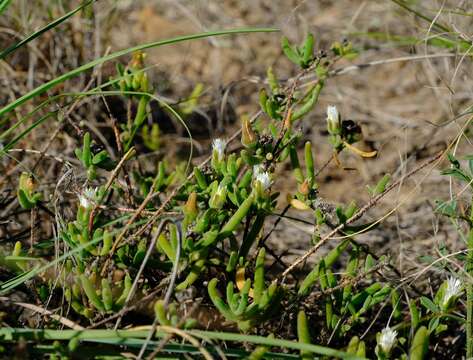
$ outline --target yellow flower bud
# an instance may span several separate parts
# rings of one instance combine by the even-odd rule
[[[241,143],[246,147],[249,147],[255,144],[257,140],[257,135],[252,128],[251,124],[249,120],[245,115],[242,119]]]
[[[197,202],[197,196],[196,192],[192,192],[189,196],[183,210],[185,215],[191,219],[195,219],[198,213]]]

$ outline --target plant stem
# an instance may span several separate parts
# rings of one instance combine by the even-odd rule
[[[468,253],[467,251],[466,270],[467,274],[469,275],[466,283],[467,303],[466,336],[466,359],[473,359],[473,294],[473,286],[471,280],[472,275],[473,277],[473,227],[470,226],[470,230],[468,238],[467,247]],[[473,220],[473,207],[470,214],[470,220]],[[473,198],[472,203],[473,205]]]

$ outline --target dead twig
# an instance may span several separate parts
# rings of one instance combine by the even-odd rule
[[[326,235],[314,246],[298,259],[288,268],[282,273],[283,283],[287,275],[314,253],[331,238],[340,231],[350,224],[361,218],[365,213],[373,207],[388,193],[408,178],[425,168],[427,166],[439,160],[445,153],[445,151],[441,151],[432,158],[412,170],[386,188],[385,191],[371,199],[368,203],[359,210],[350,218],[346,222],[341,224]]]
[[[18,306],[31,310],[44,316],[48,316],[53,319],[70,328],[76,330],[84,330],[84,328],[76,323],[62,316],[55,314],[51,311],[43,308],[36,305],[23,302],[12,301],[12,300],[6,297],[0,297],[0,301],[11,303]]]

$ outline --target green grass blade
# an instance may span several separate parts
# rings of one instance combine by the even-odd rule
[[[0,15],[5,11],[9,4],[10,4],[11,0],[0,0]]]
[[[253,344],[264,345],[275,347],[306,351],[315,353],[321,355],[344,359],[364,359],[352,354],[322,346],[297,342],[288,340],[272,338],[260,336],[235,333],[210,331],[196,330],[187,331],[189,334],[203,339],[207,339],[227,341],[248,342]]]
[[[0,109],[0,117],[4,116],[4,115],[23,104],[29,100],[37,96],[42,94],[48,90],[61,83],[80,74],[81,73],[103,63],[127,54],[152,48],[167,45],[173,44],[185,41],[200,39],[212,36],[216,36],[247,33],[270,32],[280,31],[278,29],[270,28],[243,28],[241,29],[236,29],[208,32],[200,33],[196,34],[181,36],[169,39],[152,42],[121,50],[100,58],[94,60],[62,75],[36,88]],[[3,122],[0,119],[0,124]]]
[[[454,38],[452,41],[463,51],[469,51],[472,45],[472,41],[466,41],[460,38],[457,32],[445,25],[438,22],[437,19],[429,17],[422,12],[413,8],[404,0],[390,0],[404,9],[413,14],[419,18],[429,23],[433,28],[442,33],[448,34]],[[442,41],[447,41],[443,36]]]
[[[388,43],[392,43],[398,46],[418,45],[426,41],[430,45],[441,48],[450,49],[448,50],[455,49],[458,45],[457,41],[451,40],[441,36],[437,36],[429,38],[425,40],[412,36],[408,36],[392,34],[381,32],[353,32],[348,35],[359,37],[367,37],[381,42]]]
[[[399,6],[412,13],[416,16],[432,24],[432,26],[438,30],[444,32],[449,33],[452,31],[448,27],[444,25],[439,23],[432,18],[429,17],[425,15],[421,12],[416,10],[409,6],[410,5],[403,0],[390,0]]]
[[[45,107],[49,104],[59,99],[69,95],[75,98],[71,100],[62,105],[61,108],[64,108],[70,105],[75,99],[83,97],[88,96],[102,89],[112,85],[120,81],[125,76],[122,76],[108,81],[92,89],[87,92],[81,93],[70,93],[64,94],[64,93],[49,97],[30,112],[19,120],[12,126],[7,129],[7,130],[0,134],[0,140],[4,139],[12,133],[22,124],[29,119],[39,111]],[[60,110],[56,110],[48,113],[50,115],[55,114]],[[0,150],[0,159],[2,154]],[[149,67],[144,69],[149,69]]]
[[[51,112],[45,115],[40,118],[19,134],[14,138],[0,150],[0,158],[2,158],[13,146],[30,132],[46,120],[51,117],[57,113],[57,111],[53,112]],[[14,124],[14,128],[16,128],[18,124]]]
[[[184,353],[188,355],[201,355],[200,350],[195,346],[182,343],[169,343],[168,345],[164,346],[162,352],[165,353],[171,353],[175,354]],[[227,346],[221,351],[228,357],[248,360],[249,351],[233,348]],[[299,355],[281,353],[271,352],[265,352],[265,358],[274,360],[283,359],[300,359]],[[145,340],[139,339],[126,339],[121,342],[122,345],[129,347],[140,347],[144,344]],[[147,343],[147,350],[153,350],[160,345],[160,341],[151,341]],[[87,340],[87,342],[94,343],[94,342],[104,344],[114,344],[113,340],[110,341],[105,339],[97,341],[91,340]],[[209,346],[204,348],[212,354],[215,354],[217,359],[219,358],[218,353],[215,348]]]
[[[61,17],[48,24],[42,28],[29,35],[25,38],[18,42],[13,44],[1,52],[0,53],[0,59],[4,58],[19,48],[57,26],[68,19],[82,9],[98,0],[88,0],[78,7],[67,13]],[[0,15],[5,8],[9,4],[10,0],[0,0]]]
[[[149,330],[109,330],[103,329],[69,330],[36,329],[24,328],[6,328],[0,328],[0,338],[6,341],[14,341],[22,338],[26,340],[60,340],[64,341],[76,338],[85,341],[89,340],[94,341],[107,340],[108,343],[113,343],[117,345],[122,345],[125,339],[144,339],[148,336]],[[293,341],[253,335],[245,335],[236,333],[196,330],[185,331],[181,330],[194,337],[204,339],[239,342],[244,342],[288,349],[310,351],[317,354],[336,358],[356,360],[365,359],[352,354],[322,346],[302,343]],[[160,338],[167,336],[167,333],[158,328],[156,336]]]
[[[52,99],[56,99],[69,96],[79,98],[87,96],[118,96],[127,94],[132,95],[148,96],[151,99],[159,103],[177,119],[184,127],[189,137],[191,145],[188,159],[186,167],[186,174],[190,167],[193,154],[193,141],[191,132],[184,120],[173,108],[164,101],[157,97],[149,93],[129,91],[100,91],[101,86],[86,92],[65,93],[49,98]],[[58,110],[54,110],[41,117],[26,129],[16,136],[0,150],[0,158],[6,154],[14,145],[43,122],[58,113]],[[0,141],[11,133],[29,118],[29,114],[16,123],[3,133],[0,136]],[[32,113],[36,112],[34,109]],[[42,107],[43,103],[39,106]]]

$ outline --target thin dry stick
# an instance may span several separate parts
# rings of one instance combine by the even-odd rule
[[[52,154],[43,152],[39,150],[29,149],[14,148],[12,149],[7,150],[8,153],[13,152],[26,153],[26,154],[30,153],[35,154],[39,154],[43,157],[47,157],[53,159],[58,162],[62,164],[66,163],[69,164],[69,162],[68,161],[57,156]]]
[[[388,193],[408,178],[441,158],[445,153],[445,151],[441,151],[432,158],[412,170],[385,189],[385,191],[371,199],[368,203],[359,210],[350,218],[346,222],[339,225],[325,236],[314,246],[283,272],[282,277],[284,282],[287,275],[314,253],[323,245],[337,233],[345,228],[345,226],[350,224],[359,219],[370,209],[374,206]]]
[[[28,309],[45,316],[48,316],[66,326],[72,329],[77,330],[84,330],[83,327],[68,319],[62,316],[53,313],[53,312],[38,306],[32,304],[21,302],[12,301],[12,300],[6,297],[0,297],[0,301],[8,302],[21,307]]]
[[[101,274],[103,277],[107,271],[108,267],[113,256],[118,246],[122,241],[128,230],[134,223],[136,219],[140,216],[146,206],[159,192],[154,192],[154,185],[151,190],[143,201],[139,207],[133,214],[117,238],[112,247],[109,255],[104,264]]]
[[[101,205],[97,206],[101,209],[106,210],[111,210],[126,213],[133,213],[137,212],[138,209],[133,208],[121,207],[116,207],[110,206]],[[144,210],[140,212],[142,213],[140,214],[150,216],[154,214],[154,211],[148,210]],[[173,215],[177,216],[181,213],[174,211],[176,212],[166,212],[162,214],[165,215],[169,216]]]
[[[173,337],[173,334],[169,334],[164,338],[161,341],[155,349],[148,355],[147,360],[155,359],[156,356]],[[176,328],[180,328],[184,325],[186,321],[199,307],[201,303],[201,300],[197,300],[192,307],[189,312],[182,317],[176,327]],[[137,357],[137,360],[140,360],[140,356],[142,356],[151,338],[149,335],[148,337],[143,345],[142,350],[141,348],[140,353]],[[158,322],[156,317],[152,325],[152,331],[150,331],[150,336],[156,331]]]
[[[350,72],[365,69],[374,66],[383,65],[392,63],[414,61],[438,58],[446,58],[462,56],[471,56],[470,53],[450,53],[444,53],[420,55],[398,57],[394,58],[378,60],[360,64],[356,64],[338,68],[332,70],[328,72],[329,77],[343,75]],[[300,87],[304,88],[312,85],[319,80],[313,79],[317,76],[313,74],[302,76],[302,80],[309,80],[308,82],[301,84]],[[259,84],[268,84],[268,80],[257,76],[250,76],[242,79],[242,80]],[[290,78],[281,78],[279,82],[293,82],[297,75]]]
[[[138,330],[150,329],[154,335],[156,330],[168,333],[165,339],[169,337],[174,337],[172,336],[177,335],[186,340],[199,350],[205,359],[209,360],[213,360],[213,358],[207,350],[201,344],[195,337],[191,335],[187,332],[178,328],[170,326],[161,325],[160,327],[146,326],[135,327],[134,329]],[[140,352],[136,359],[139,360],[141,359],[143,354]],[[154,359],[154,351],[149,358],[147,359]]]
[[[213,360],[213,358],[210,354],[201,344],[198,340],[184,331],[173,327],[167,326],[160,326],[159,329],[166,332],[171,333],[172,333],[181,337],[186,340],[198,349],[204,357],[205,359],[209,360]]]
[[[114,314],[95,323],[87,327],[87,329],[92,329],[97,328],[102,325],[106,324],[131,311],[136,309],[141,306],[145,303],[155,298],[164,286],[165,285],[161,283],[154,288],[155,289],[142,298],[141,297],[140,301],[128,306],[127,308],[123,308],[119,311]]]
[[[440,54],[434,54],[420,55],[399,57],[395,58],[378,60],[361,64],[350,65],[345,67],[338,68],[330,71],[329,73],[329,77],[343,75],[350,72],[365,69],[374,66],[382,65],[399,62],[403,62],[430,59],[437,58],[456,57],[462,54],[448,53],[442,53]],[[311,80],[315,76],[313,75],[304,76],[302,80],[309,80],[308,82],[302,84],[301,87],[307,87],[312,85],[318,81],[317,79]]]
[[[113,171],[105,186],[104,192],[106,192],[110,187],[117,176],[121,168],[126,161],[134,155],[135,151],[135,150],[132,146],[122,158]],[[89,229],[89,233],[92,233],[93,225],[93,221],[96,214],[99,209],[100,201],[95,205],[90,214],[88,227]]]
[[[285,105],[284,119],[281,124],[281,127],[278,138],[274,147],[273,152],[275,154],[279,145],[282,141],[286,133],[287,129],[289,129],[291,125],[292,105],[294,94],[299,84],[299,82],[303,77],[303,76],[312,71],[317,67],[320,62],[320,59],[308,68],[300,72],[294,79],[291,86],[286,87],[285,91],[287,100],[286,107]],[[320,79],[316,79],[316,83],[320,82]],[[302,98],[299,102],[303,100]]]
[[[166,308],[171,298],[178,272],[178,266],[180,258],[181,249],[182,245],[182,233],[180,223],[176,221],[171,218],[167,218],[162,220],[155,235],[152,240],[148,248],[144,258],[138,271],[129,293],[126,299],[123,307],[126,308],[128,304],[134,295],[140,278],[152,252],[155,248],[156,243],[158,238],[161,234],[163,230],[165,225],[170,222],[174,223],[177,228],[177,238],[178,242],[172,271],[171,280],[169,284],[165,297],[164,301],[164,305]],[[116,322],[114,329],[116,330],[120,324],[122,317],[119,317]]]
[[[337,286],[323,290],[311,293],[307,297],[307,302],[311,301],[315,301],[323,296],[327,296],[332,294],[339,290],[341,290],[350,285],[355,286],[369,275],[382,269],[386,267],[387,263],[380,262],[368,270],[363,272],[352,278],[347,278],[341,281]]]
[[[106,109],[109,118],[111,122],[111,126],[113,129],[118,150],[119,154],[122,155],[123,153],[123,145],[120,136],[117,119],[112,115],[111,110],[106,99],[102,93],[101,97]],[[126,185],[127,185],[125,189],[128,203],[132,206],[135,204],[132,195],[132,188],[128,171],[127,170],[125,165],[123,168]]]

